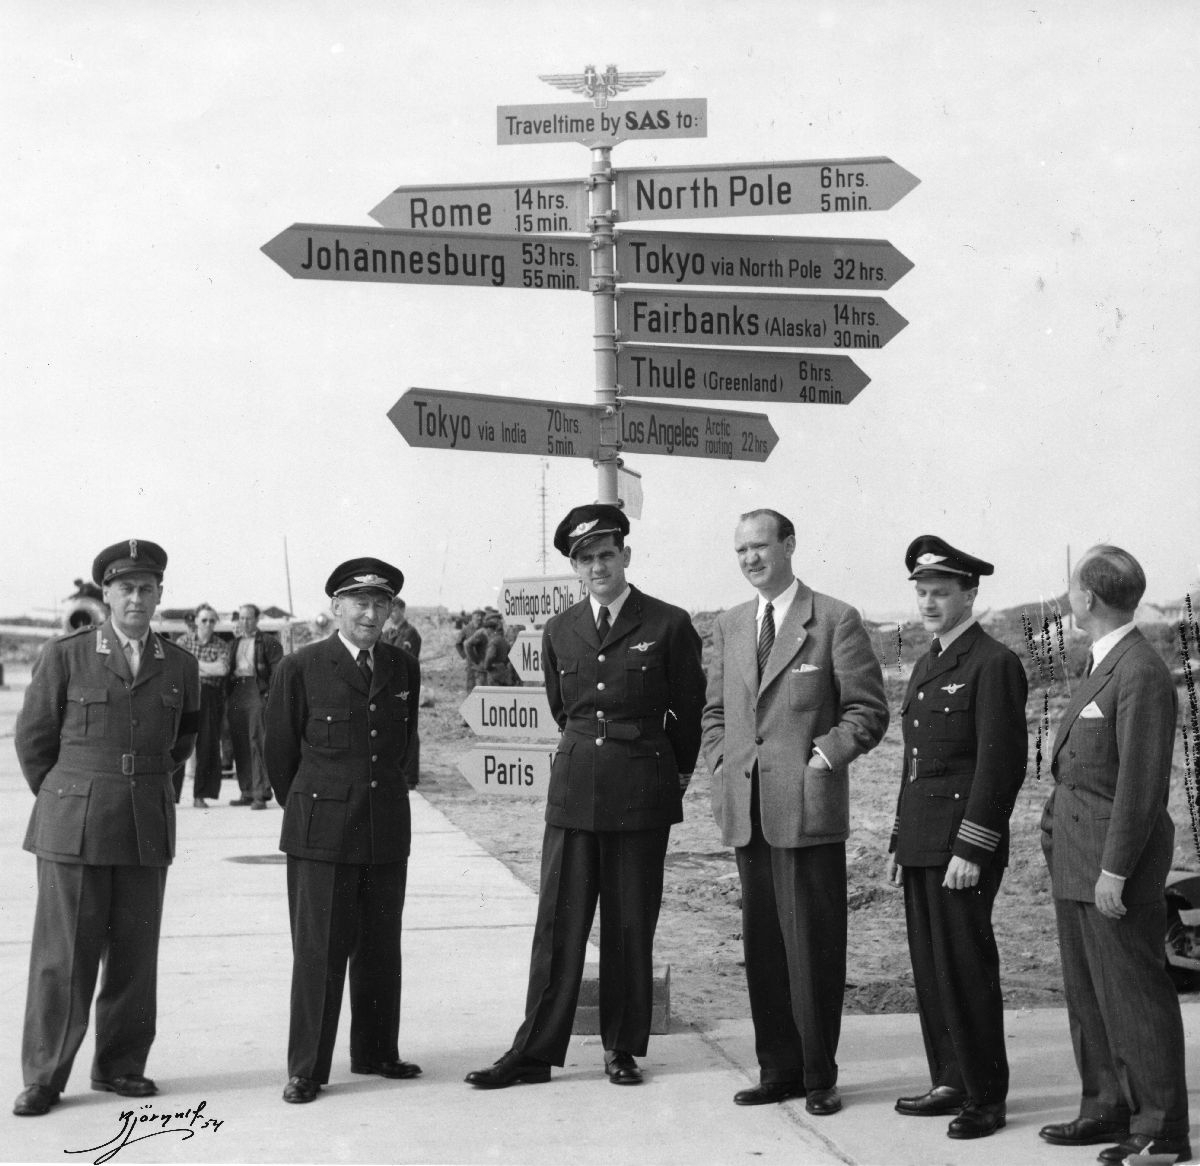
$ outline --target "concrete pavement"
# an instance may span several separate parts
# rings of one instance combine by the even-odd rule
[[[158,1035],[147,1070],[163,1091],[145,1103],[89,1091],[92,1038],[86,1039],[62,1102],[44,1118],[14,1118],[7,1109],[21,1087],[19,1051],[34,898],[34,858],[19,849],[32,801],[12,754],[11,733],[24,676],[9,668],[10,692],[0,692],[0,1061],[0,1160],[95,1162],[114,1149],[117,1163],[173,1162],[571,1163],[913,1163],[983,1164],[1000,1161],[1077,1166],[1094,1162],[1098,1148],[1050,1148],[1035,1135],[1041,1124],[1076,1114],[1077,1085],[1062,1011],[1008,1012],[1013,1085],[1007,1130],[977,1142],[951,1142],[943,1119],[903,1119],[892,1110],[895,1097],[926,1087],[924,1059],[915,1015],[846,1016],[840,1056],[844,1112],[828,1119],[807,1116],[801,1101],[759,1108],[735,1107],[731,1094],[757,1079],[751,1024],[746,1016],[717,1022],[702,1033],[677,1016],[672,1033],[652,1039],[641,1088],[612,1088],[603,1076],[598,1038],[574,1037],[567,1065],[546,1085],[485,1092],[463,1085],[465,1071],[489,1063],[505,1050],[522,1015],[535,895],[419,796],[414,798],[414,838],[405,921],[405,984],[400,1053],[425,1069],[417,1081],[392,1082],[349,1074],[345,1013],[330,1084],[313,1105],[282,1104],[291,959],[277,810],[179,808],[177,860],[169,876],[160,961]],[[1196,1081],[1200,1005],[1185,1005],[1191,1080]],[[133,1139],[166,1125],[165,1131],[140,1142]]]

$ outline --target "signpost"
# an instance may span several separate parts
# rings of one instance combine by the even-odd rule
[[[295,223],[260,248],[293,278],[362,282],[376,282],[586,290],[590,268],[590,244],[586,238],[479,234],[445,231],[400,231],[379,227],[359,227]]]
[[[477,744],[457,762],[458,769],[474,789],[481,793],[518,795],[543,798],[548,790],[554,747],[539,743],[519,744],[504,742],[485,742]]]
[[[523,630],[518,635],[510,650],[510,662],[523,682],[529,684],[536,684],[544,680],[541,659],[542,636],[539,630]]]
[[[738,294],[668,290],[650,291],[624,289],[617,293],[617,327],[620,340],[683,344],[688,343],[765,347],[806,348],[879,348],[890,341],[908,322],[879,297],[844,297],[768,294]]]
[[[531,664],[538,669],[536,679],[541,679],[540,649],[540,631],[551,616],[565,611],[587,595],[586,587],[574,574],[559,576],[509,578],[502,581],[499,596],[499,611],[508,623],[520,623],[539,631],[536,642],[540,658]]]
[[[558,232],[586,232],[588,212],[587,188],[581,179],[527,183],[508,182],[460,186],[425,186],[399,187],[380,202],[369,214],[384,227],[405,230],[452,230],[491,233],[547,234]]]
[[[818,288],[887,290],[914,265],[887,241],[831,238],[800,238],[771,235],[737,235],[632,231],[616,232],[617,279],[619,283],[682,285],[733,285],[751,288]]]
[[[575,142],[594,148],[608,148],[622,141],[670,138],[698,138],[707,136],[707,100],[699,99],[652,100],[607,102],[603,109],[587,103],[563,103],[499,106],[497,110],[497,141],[499,145],[561,142]]]
[[[552,717],[547,701],[545,688],[506,686],[476,686],[463,702],[460,711],[467,724],[477,735],[512,739],[558,740],[560,730]]]
[[[699,218],[888,210],[919,184],[919,180],[887,157],[632,169],[616,172],[615,201],[622,220]]]
[[[763,403],[849,404],[871,380],[849,356],[783,353],[658,345],[620,344],[617,355],[618,377],[623,396],[684,399],[693,401],[714,400],[733,400]]]

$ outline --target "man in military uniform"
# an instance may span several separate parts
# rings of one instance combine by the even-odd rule
[[[485,614],[482,609],[475,609],[459,631],[455,644],[455,649],[459,656],[463,659],[465,667],[465,687],[468,692],[472,691],[477,682],[476,665],[467,653],[466,642],[471,639],[480,628]]]
[[[704,688],[700,641],[685,611],[644,594],[626,583],[628,519],[616,506],[600,504],[575,507],[557,527],[554,543],[589,590],[589,597],[549,620],[543,632],[542,655],[548,703],[563,734],[552,762],[543,845],[539,899],[524,1020],[509,1051],[490,1067],[467,1074],[466,1082],[484,1089],[549,1081],[551,1065],[564,1065],[582,976],[586,944],[598,900],[600,907],[600,1024],[606,1075],[614,1084],[633,1085],[643,1081],[635,1057],[646,1054],[653,1005],[652,945],[661,902],[665,854],[671,825],[682,820],[682,797],[698,756]]]
[[[91,1074],[92,1089],[145,1098],[158,1089],[143,1073],[155,1033],[157,955],[166,874],[175,850],[175,804],[170,772],[191,753],[198,722],[200,686],[196,659],[149,628],[160,598],[167,555],[157,544],[134,538],[105,549],[94,561],[92,574],[112,615],[106,622],[70,634],[47,645],[35,665],[15,731],[16,749],[24,776],[37,797],[24,844],[38,859],[38,887],[22,1051],[25,1087],[13,1107],[17,1116],[42,1116],[58,1101],[85,1033],[100,964],[105,965],[96,1006],[96,1048]]]
[[[313,1102],[329,1077],[348,961],[351,1009],[351,1072],[397,1079],[418,1076],[421,1068],[398,1058],[401,989],[401,926],[411,834],[410,810],[404,768],[418,716],[420,680],[418,663],[411,655],[379,641],[391,600],[403,584],[403,573],[384,561],[367,557],[341,563],[326,581],[337,632],[282,659],[272,686],[266,712],[265,760],[272,787],[285,812],[280,847],[286,854],[289,909],[294,955],[286,1103]]]
[[[925,629],[934,635],[929,652],[914,664],[902,709],[903,765],[896,820],[889,846],[888,879],[903,888],[911,960],[932,1087],[922,1095],[898,1099],[895,1110],[910,1116],[954,1115],[947,1136],[960,1140],[988,1136],[1005,1125],[1008,1078],[998,957],[990,915],[1008,857],[1010,815],[1025,774],[1027,756],[1026,675],[1018,656],[984,631],[972,614],[980,576],[993,574],[993,565],[954,548],[937,536],[923,535],[911,542],[905,560]]]

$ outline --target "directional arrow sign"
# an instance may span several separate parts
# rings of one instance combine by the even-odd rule
[[[528,577],[503,579],[499,594],[499,610],[508,623],[521,623],[532,629],[541,629],[551,616],[565,611],[587,595],[587,589],[576,575],[567,575],[548,577]],[[536,634],[536,644],[539,659],[530,661],[530,666],[537,668],[537,674],[530,679],[541,679],[540,648],[540,634]]]
[[[535,743],[524,745],[497,742],[479,744],[469,753],[460,758],[457,763],[459,770],[475,790],[482,793],[494,793],[521,796],[544,797],[548,790],[554,747]]]
[[[476,686],[460,707],[461,714],[473,732],[480,736],[491,736],[507,739],[557,740],[560,731],[550,712],[545,688],[529,688],[510,686]]]
[[[730,349],[621,344],[617,356],[618,379],[624,396],[689,399],[694,402],[708,400],[737,400],[761,404],[769,402],[849,404],[871,380],[848,356],[781,353]]]
[[[693,286],[700,285],[735,285],[754,288],[823,288],[887,290],[914,265],[888,242],[879,240],[823,238],[798,238],[769,235],[732,235],[673,232],[619,231],[616,236],[618,282]]]
[[[541,661],[542,640],[541,631],[520,631],[511,649],[509,659],[521,680],[527,683],[536,683],[544,679]]]
[[[577,180],[531,183],[495,183],[465,186],[433,186],[399,187],[379,203],[369,214],[384,227],[406,230],[458,230],[486,233],[520,233],[587,232],[588,200],[586,184]]]
[[[763,347],[809,348],[882,348],[908,323],[881,298],[668,291],[650,292],[620,288],[617,293],[617,326],[620,340],[675,344],[692,343]]]
[[[614,200],[621,219],[698,218],[887,210],[918,185],[920,180],[886,157],[657,168],[620,170],[616,173]]]
[[[399,231],[385,228],[306,224],[293,224],[262,247],[262,251],[295,278],[346,281],[429,284],[461,284],[484,287],[586,289],[590,273],[590,240],[513,235],[484,235],[445,231]]]
[[[629,402],[623,404],[619,412],[622,446],[625,451],[746,461],[765,461],[779,440],[766,414],[668,405],[651,405]]]
[[[594,458],[597,444],[597,411],[593,406],[557,404],[543,400],[512,398],[416,388],[410,388],[389,411],[388,417],[410,445],[431,448]]]
[[[609,102],[607,109],[599,110],[589,103],[562,103],[504,106],[497,107],[497,144],[524,144],[558,142],[577,142],[591,147],[610,146],[620,141],[661,138],[695,138],[707,136],[707,99],[692,99],[625,101]]]

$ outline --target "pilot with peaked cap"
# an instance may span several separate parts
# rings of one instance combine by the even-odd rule
[[[559,524],[553,541],[589,592],[588,597],[547,621],[543,634],[542,657],[548,702],[562,734],[552,762],[525,1018],[510,1049],[493,1066],[469,1073],[465,1081],[483,1089],[549,1081],[551,1067],[565,1062],[583,970],[586,945],[597,903],[600,909],[600,1024],[606,1077],[614,1084],[633,1085],[643,1081],[635,1057],[646,1054],[653,1006],[652,950],[662,893],[664,860],[671,825],[682,820],[682,797],[698,755],[704,689],[700,641],[685,611],[644,594],[626,582],[628,520],[617,506],[600,504],[575,507]]]
[[[325,583],[337,632],[284,658],[273,679],[266,712],[265,758],[270,782],[284,813],[280,847],[287,855],[287,882],[293,953],[286,1103],[313,1102],[329,1077],[348,962],[351,1011],[350,1072],[393,1078],[416,1077],[421,1068],[398,1057],[401,992],[401,928],[411,831],[405,764],[416,733],[421,672],[415,658],[380,639],[392,600],[404,584],[401,571],[380,559],[363,557],[340,563]]]
[[[171,772],[190,755],[198,725],[200,685],[196,658],[150,629],[160,599],[167,554],[156,543],[132,538],[105,549],[94,559],[93,577],[111,614],[103,624],[85,627],[48,644],[35,664],[15,731],[16,750],[25,777],[37,798],[23,846],[37,855],[38,885],[22,1051],[25,1086],[13,1108],[17,1116],[41,1116],[60,1100],[85,1031],[100,964],[104,966],[96,1002],[96,1046],[91,1072],[91,1088],[130,1097],[149,1097],[158,1089],[143,1073],[155,1033],[158,942],[167,869],[174,855],[175,801]]]
[[[911,962],[932,1088],[919,1096],[899,1098],[896,1110],[910,1116],[952,1115],[947,1136],[960,1140],[988,1136],[1005,1125],[1008,1078],[998,955],[991,924],[992,908],[1008,857],[1010,815],[1025,774],[1027,757],[1026,674],[1018,656],[983,630],[972,611],[981,575],[992,575],[993,565],[958,550],[936,536],[924,535],[910,543],[905,560],[924,628],[934,636],[928,653],[915,662],[902,707],[903,766],[896,820],[889,845],[888,880],[903,888]]]

